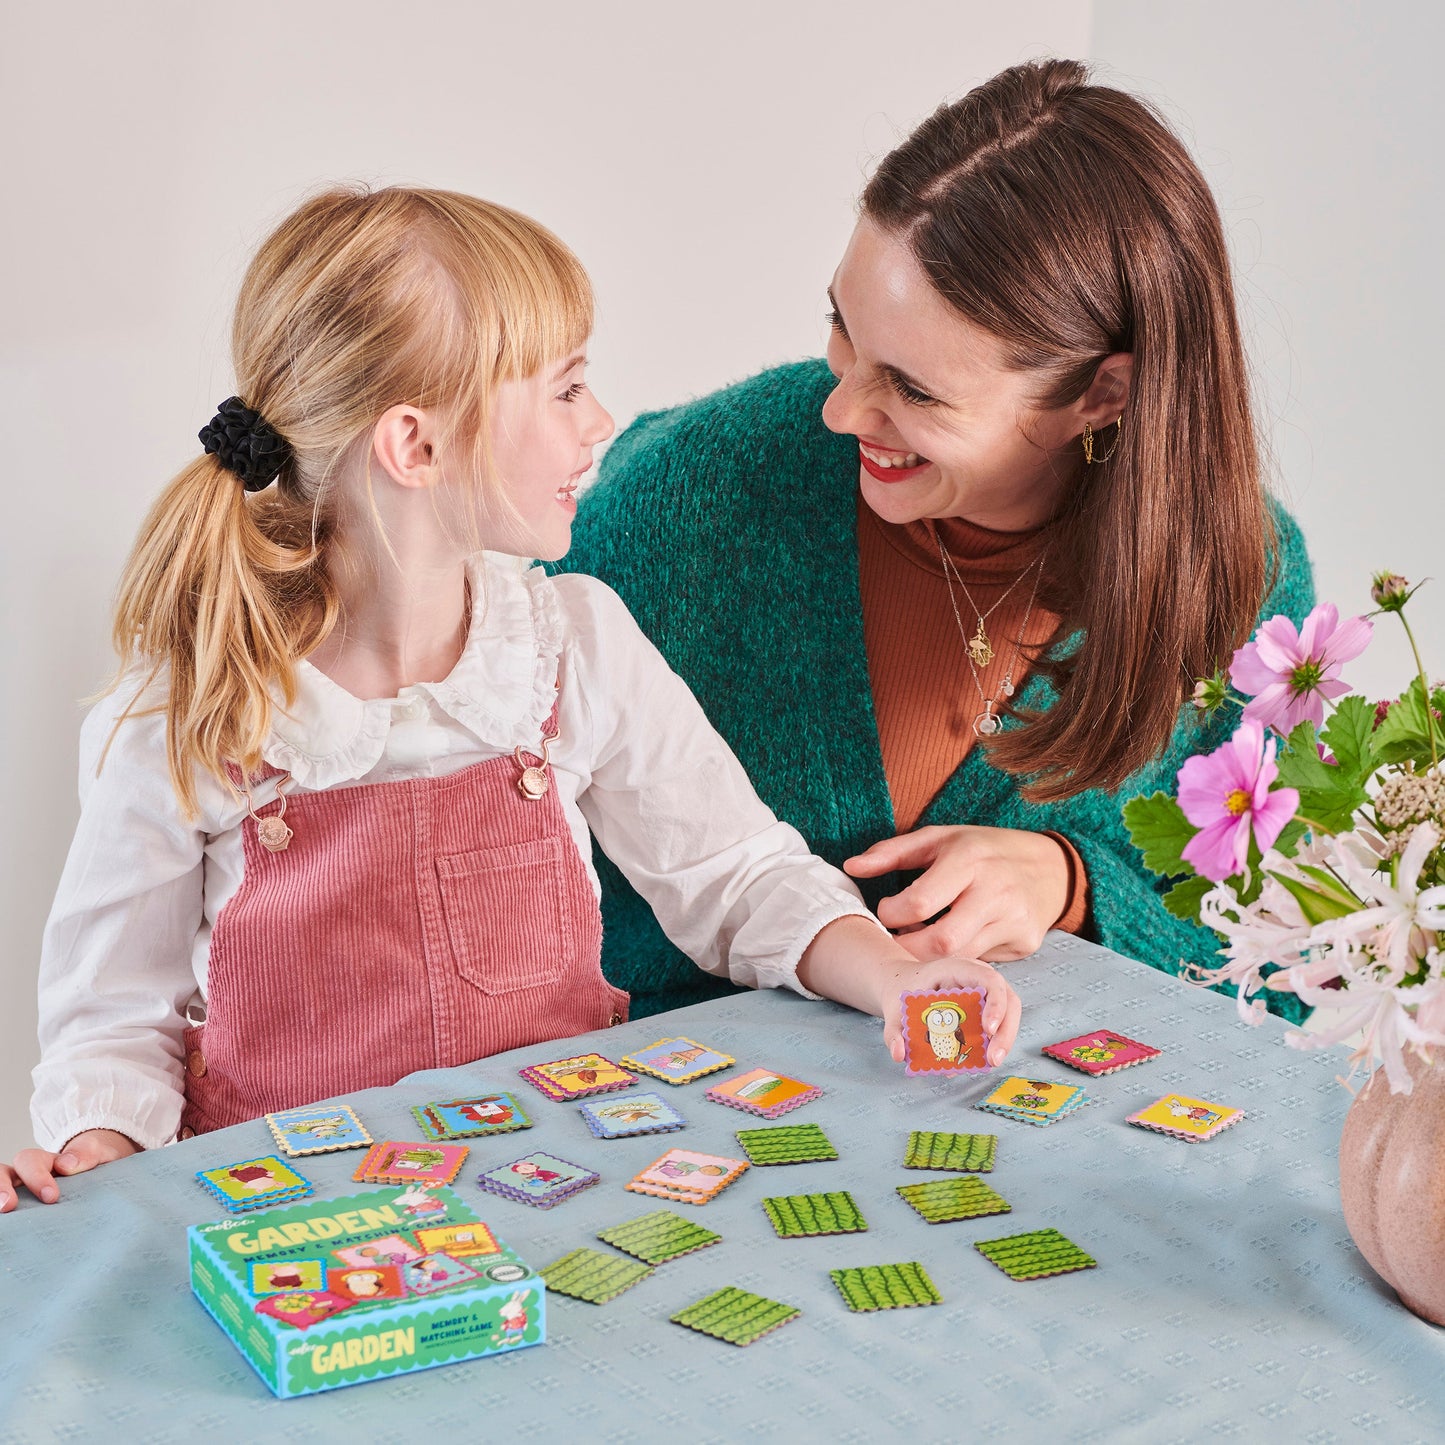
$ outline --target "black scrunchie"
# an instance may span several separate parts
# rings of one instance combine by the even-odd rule
[[[197,434],[206,454],[215,454],[221,464],[241,479],[245,491],[252,492],[265,488],[281,471],[291,456],[290,444],[265,421],[257,411],[246,406],[239,397],[234,396],[221,403],[214,419]]]

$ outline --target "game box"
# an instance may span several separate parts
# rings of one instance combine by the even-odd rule
[[[412,1185],[369,1190],[341,1198],[305,1202],[190,1227],[188,1233],[191,1287],[199,1300],[277,1397],[292,1397],[540,1344],[545,1338],[545,1285],[449,1187]]]

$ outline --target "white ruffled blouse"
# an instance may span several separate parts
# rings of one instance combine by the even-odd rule
[[[446,773],[523,748],[535,753],[555,701],[560,735],[550,755],[561,803],[595,889],[589,832],[654,909],[667,936],[705,970],[745,985],[794,987],[800,955],[822,927],[840,916],[870,916],[851,881],[810,853],[802,837],[761,803],[734,755],[611,589],[595,579],[572,574],[553,579],[515,559],[485,553],[471,565],[473,613],[464,652],[446,680],[407,686],[395,698],[359,700],[303,660],[295,706],[276,719],[262,756],[291,775],[291,794]],[[182,1030],[204,1005],[210,929],[242,880],[244,803],[215,777],[198,778],[200,817],[183,821],[168,777],[163,714],[132,717],[111,733],[135,690],[122,687],[94,707],[83,723],[80,753],[81,816],[44,935],[39,986],[41,1061],[34,1072],[33,1123],[41,1147],[56,1150],[82,1130],[109,1127],[150,1148],[176,1137],[183,1100]],[[253,789],[258,808],[273,794]]]

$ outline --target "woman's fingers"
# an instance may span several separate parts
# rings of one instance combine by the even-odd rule
[[[978,941],[986,934],[992,937],[997,931],[996,921],[986,912],[991,906],[986,902],[964,895],[931,924],[897,935],[897,942],[919,961],[928,962],[951,956],[982,958],[983,953]],[[879,914],[882,921],[888,923],[880,904]]]
[[[870,877],[897,870],[928,867],[935,859],[943,836],[948,830],[933,826],[879,841],[861,853],[844,861],[842,867],[845,872],[856,877]]]
[[[975,880],[976,867],[966,850],[958,849],[941,855],[914,881],[895,895],[881,900],[878,906],[878,918],[888,927],[897,928],[926,922],[945,909],[962,901]]]

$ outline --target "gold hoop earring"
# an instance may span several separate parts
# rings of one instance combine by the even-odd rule
[[[1090,424],[1086,423],[1083,432],[1082,441],[1085,465],[1102,464],[1110,460],[1118,448],[1122,435],[1122,413],[1116,421],[1116,437],[1113,445],[1107,454],[1096,457],[1094,453],[1094,433]]]

